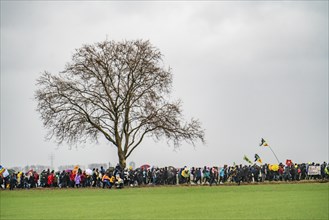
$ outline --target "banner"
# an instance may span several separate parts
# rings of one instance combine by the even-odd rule
[[[319,166],[309,166],[308,169],[308,174],[309,176],[316,175],[321,175],[321,167]]]
[[[288,159],[286,161],[286,165],[289,166],[293,165],[292,164],[292,160]]]
[[[9,173],[7,169],[5,169],[5,170],[2,174],[3,178],[7,178],[5,177],[9,176]]]

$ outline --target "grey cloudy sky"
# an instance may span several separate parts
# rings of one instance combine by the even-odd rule
[[[102,1],[98,2],[30,1],[1,1],[1,164],[6,167],[40,164],[50,165],[49,156],[52,152],[55,156],[55,166],[70,164],[86,165],[90,163],[118,163],[116,148],[102,140],[99,144],[88,143],[69,150],[67,145],[58,146],[52,141],[45,141],[44,137],[46,132],[35,109],[37,104],[33,98],[36,80],[44,70],[56,73],[62,70],[75,50],[83,45],[104,40],[122,40],[147,39],[163,53],[165,64],[171,66],[174,78],[172,97],[182,99],[185,118],[199,118],[206,132],[206,145],[198,144],[194,147],[184,143],[177,152],[164,141],[158,143],[149,138],[128,158],[127,162],[134,161],[138,165],[146,163],[153,165],[195,166],[241,163],[244,153],[252,159],[256,152],[267,162],[272,163],[276,162],[275,158],[268,148],[260,148],[258,145],[262,137],[266,139],[281,161],[291,159],[297,162],[328,161],[328,1],[271,1],[267,2],[253,1],[168,2]]]

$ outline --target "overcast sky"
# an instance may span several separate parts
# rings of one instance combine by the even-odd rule
[[[32,165],[50,165],[49,156],[52,152],[55,156],[54,165],[101,163],[118,163],[116,148],[103,140],[98,144],[90,143],[69,149],[68,145],[59,146],[53,141],[45,141],[46,131],[36,110],[37,103],[34,98],[36,80],[44,70],[54,73],[62,71],[76,48],[108,39],[119,41],[124,40],[147,39],[164,54],[164,62],[172,68],[173,78],[173,92],[172,97],[183,101],[184,116],[188,119],[192,117],[200,119],[206,132],[206,145],[199,143],[194,147],[185,143],[176,151],[165,142],[155,142],[151,139],[145,140],[126,162],[134,161],[138,166],[147,163],[160,166],[185,166],[219,165],[245,162],[241,159],[246,155],[252,160],[256,152],[266,162],[275,164],[276,160],[270,149],[258,147],[261,138],[266,139],[281,162],[291,158],[295,162],[328,161],[328,1],[271,1],[267,2],[255,1],[166,2],[104,1],[97,2],[77,1],[70,2],[58,1],[1,1],[1,164],[5,167]]]

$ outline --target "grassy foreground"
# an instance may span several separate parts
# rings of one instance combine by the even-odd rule
[[[120,190],[98,189],[52,189],[18,190],[14,191],[4,190],[0,191],[1,207],[0,219],[329,219],[329,183],[313,183],[311,184],[280,184],[228,186],[164,187],[128,188]]]

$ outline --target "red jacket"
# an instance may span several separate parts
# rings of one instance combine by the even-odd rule
[[[48,182],[47,182],[50,187],[53,183],[54,181],[54,176],[55,175],[52,174],[48,175]]]
[[[81,183],[84,183],[85,179],[85,174],[83,172],[80,178],[81,178]]]
[[[75,181],[75,173],[71,172],[70,176],[70,180],[73,181]]]
[[[35,171],[34,176],[34,180],[37,184],[39,177],[39,176]]]

